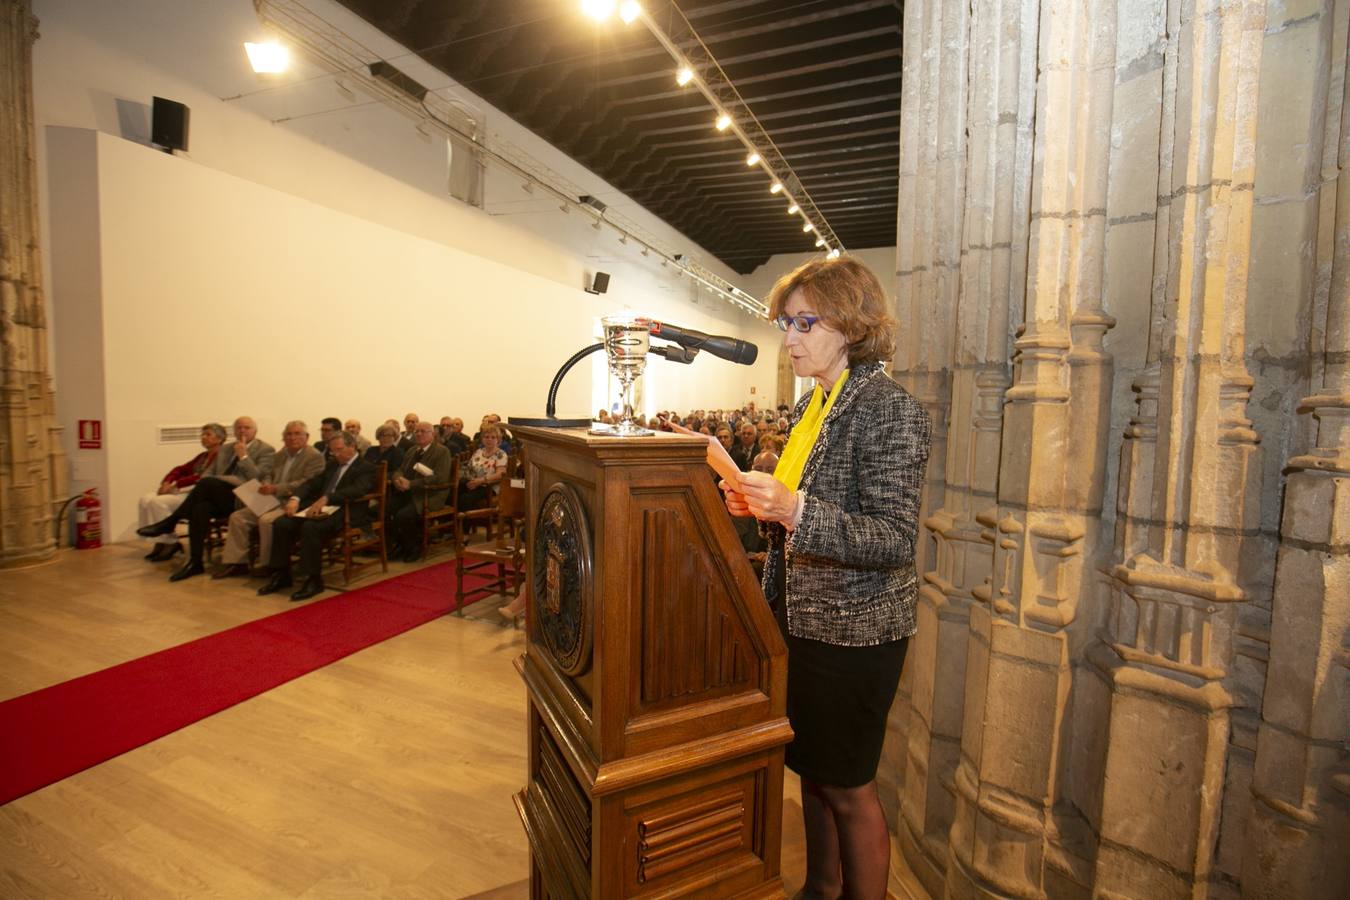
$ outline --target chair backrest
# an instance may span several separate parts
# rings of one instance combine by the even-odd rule
[[[498,497],[499,516],[504,519],[519,519],[525,516],[525,488],[522,480],[518,485],[512,483],[511,479],[503,478],[501,482]]]

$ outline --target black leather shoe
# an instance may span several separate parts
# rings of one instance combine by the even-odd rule
[[[190,560],[168,578],[172,582],[176,582],[205,573],[205,566],[199,561],[192,561]]]
[[[279,592],[284,589],[292,586],[292,579],[288,572],[275,572],[271,576],[266,584],[256,592],[259,596],[263,596]]]
[[[305,579],[300,589],[290,596],[290,601],[301,601],[309,599],[323,592],[325,588],[321,579],[317,577],[311,577]]]
[[[221,569],[215,572],[211,576],[213,580],[217,580],[240,576],[246,576],[249,572],[249,568],[246,564],[240,563],[228,564]]]
[[[175,529],[177,520],[174,518],[167,518],[158,522],[143,526],[137,529],[137,535],[144,537],[158,537],[172,533]]]

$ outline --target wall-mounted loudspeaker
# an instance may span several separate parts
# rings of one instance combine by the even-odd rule
[[[151,141],[171,154],[174,150],[187,150],[189,118],[189,108],[182,103],[154,96],[152,108],[152,122]]]
[[[610,274],[603,272],[597,272],[594,276],[592,285],[585,290],[589,293],[596,294],[602,294],[606,293],[610,278]]]

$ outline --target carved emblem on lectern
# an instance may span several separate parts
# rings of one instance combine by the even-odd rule
[[[554,484],[544,498],[536,520],[536,550],[531,580],[537,603],[537,627],[540,640],[565,675],[574,676],[583,673],[589,666],[591,659],[594,596],[592,576],[592,551],[589,527],[579,495],[569,484]]]

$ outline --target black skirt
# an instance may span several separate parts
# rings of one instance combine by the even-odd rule
[[[816,783],[840,787],[859,787],[874,780],[880,759],[888,715],[896,693],[908,643],[907,638],[869,647],[842,646],[789,635],[781,583],[776,600],[776,616],[788,650],[787,714],[795,736],[785,751],[785,764],[800,776]]]

